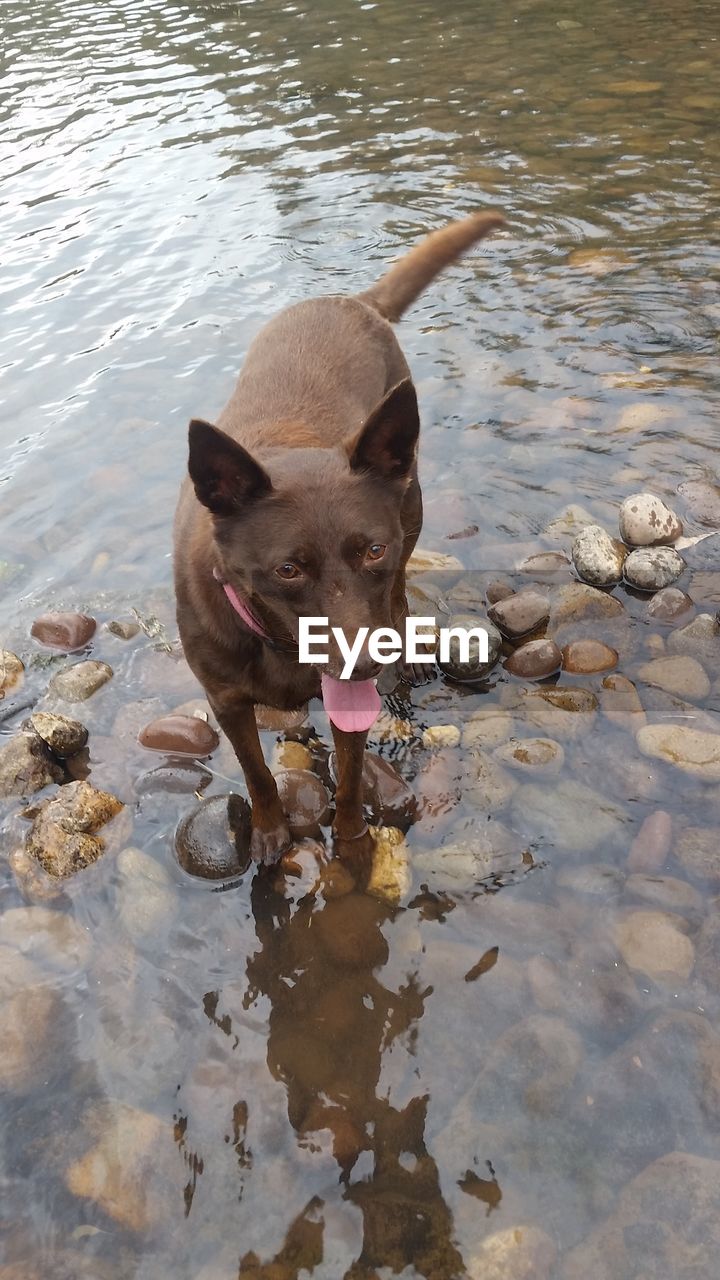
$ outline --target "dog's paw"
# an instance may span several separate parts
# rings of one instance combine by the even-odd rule
[[[288,826],[284,823],[266,831],[254,826],[251,831],[250,852],[252,860],[260,865],[270,866],[277,862],[280,858],[291,846],[292,842]]]
[[[432,682],[437,677],[437,668],[435,662],[430,663],[402,663],[400,670],[400,675],[403,682],[413,688],[423,686]]]
[[[361,889],[366,885],[372,871],[375,849],[375,840],[367,826],[362,832],[350,838],[345,838],[336,831],[333,832],[334,852],[342,861],[352,874],[357,887]]]

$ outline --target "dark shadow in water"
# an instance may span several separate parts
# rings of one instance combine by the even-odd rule
[[[453,1218],[441,1192],[437,1167],[424,1142],[428,1095],[418,1095],[400,1111],[378,1093],[383,1053],[401,1036],[412,1045],[430,988],[421,991],[413,976],[396,992],[384,986],[377,975],[390,955],[382,927],[391,917],[390,908],[357,890],[326,901],[309,896],[293,906],[267,877],[256,875],[252,891],[252,905],[259,948],[248,962],[247,1006],[263,995],[271,1001],[267,1062],[272,1075],[286,1086],[288,1115],[300,1143],[311,1149],[326,1145],[329,1134],[344,1199],[361,1209],[364,1239],[360,1255],[347,1271],[343,1280],[371,1280],[382,1267],[398,1272],[409,1266],[428,1280],[452,1280],[467,1274],[453,1237]],[[304,1269],[311,1273],[323,1258],[323,1202],[316,1196],[289,1227],[282,1250],[265,1265],[252,1253],[241,1259],[239,1277],[292,1280]],[[497,1183],[478,1180],[482,1188],[462,1187],[490,1202],[499,1198]]]

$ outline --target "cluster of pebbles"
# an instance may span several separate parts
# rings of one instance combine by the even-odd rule
[[[643,492],[628,497],[621,506],[619,516],[620,542],[599,525],[586,526],[577,536],[572,547],[572,560],[579,577],[594,586],[604,588],[615,586],[621,581],[638,591],[654,593],[673,584],[685,570],[685,562],[673,545],[683,536],[683,526],[678,516],[658,496]]]

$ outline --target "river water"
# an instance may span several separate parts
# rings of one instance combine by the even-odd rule
[[[423,233],[481,206],[503,209],[508,227],[436,282],[398,326],[421,398],[424,549],[456,558],[420,582],[427,595],[481,608],[485,585],[540,550],[569,550],[573,524],[557,520],[571,503],[616,534],[619,502],[648,487],[678,509],[689,537],[717,528],[720,114],[717,6],[709,0],[574,4],[561,0],[432,0],[46,3],[5,0],[0,108],[3,332],[0,437],[0,642],[27,665],[22,699],[6,702],[0,732],[8,740],[58,664],[29,639],[30,621],[45,608],[87,608],[101,624],[138,610],[146,629],[125,642],[100,625],[89,655],[113,666],[113,680],[75,711],[91,731],[89,777],[125,802],[117,848],[45,901],[2,861],[0,942],[13,1004],[5,1034],[12,1061],[2,1102],[0,1277],[202,1280],[469,1276],[481,1280],[715,1276],[719,1185],[717,857],[708,850],[720,820],[720,781],[640,755],[631,721],[596,709],[603,677],[564,678],[594,695],[579,712],[529,713],[525,690],[501,672],[479,693],[438,682],[416,693],[402,724],[372,738],[417,790],[421,818],[408,834],[409,872],[394,901],[318,888],[314,857],[300,856],[300,875],[251,879],[223,894],[184,876],[175,862],[172,832],[200,795],[224,794],[238,779],[225,743],[203,769],[185,773],[142,752],[135,734],[151,717],[203,696],[176,650],[169,534],[190,416],[213,418],[224,405],[252,335],[279,307],[319,293],[359,291]],[[644,720],[720,730],[717,649],[678,645],[637,594],[616,589],[622,615],[564,624],[562,642],[589,633],[619,650],[621,672],[637,680]],[[477,784],[466,728],[473,715],[488,755],[511,737],[543,733],[563,746],[561,771],[530,778],[510,767]],[[720,564],[694,547],[682,582],[700,615],[718,609]],[[671,690],[638,673],[652,658],[692,655],[708,677]],[[645,819],[664,833],[659,858],[629,851]],[[11,855],[28,823],[4,800],[3,848]],[[465,731],[464,746],[433,746],[424,731],[435,724]],[[313,714],[315,760],[328,745],[327,722]]]

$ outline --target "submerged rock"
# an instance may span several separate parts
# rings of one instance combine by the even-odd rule
[[[703,914],[704,906],[702,895],[692,886],[685,881],[675,877],[643,873],[636,873],[629,876],[625,883],[625,894],[630,897],[639,898],[662,910],[673,912],[691,918],[696,918]]]
[[[549,739],[539,738],[527,738],[525,739],[512,739],[496,748],[493,754],[495,759],[501,763],[528,774],[546,773],[558,773],[564,764],[564,751],[561,744]]]
[[[628,967],[656,980],[677,978],[686,979],[691,975],[695,961],[695,952],[692,942],[678,926],[680,918],[662,911],[639,910],[630,912],[617,923],[614,930],[615,942]]]
[[[438,665],[444,674],[456,682],[470,684],[483,682],[497,662],[502,649],[502,636],[493,623],[484,618],[472,615],[457,615],[452,617],[446,625],[450,628],[458,627],[468,630],[482,626],[488,637],[488,661],[482,661],[479,645],[476,639],[471,639],[469,647],[469,658],[467,662],[461,660],[460,642],[458,637],[452,637],[449,646],[449,656],[446,661],[439,657]]]
[[[394,827],[370,828],[375,843],[372,868],[366,891],[373,896],[394,905],[398,905],[410,890],[411,882],[409,851],[402,832]]]
[[[571,583],[559,588],[554,594],[551,603],[548,629],[553,632],[566,623],[599,618],[608,618],[621,615],[624,611],[622,602],[613,596],[584,583]]]
[[[609,670],[616,666],[618,661],[618,652],[601,641],[590,639],[578,639],[563,646],[562,653],[562,663],[564,670],[572,674],[593,674]]]
[[[113,674],[112,668],[108,664],[95,660],[88,660],[76,664],[54,675],[48,689],[66,701],[75,702],[85,701],[111,679]]]
[[[668,693],[695,701],[705,699],[710,693],[710,681],[704,669],[696,659],[688,655],[674,655],[667,657],[660,657],[642,665],[638,670],[638,677],[647,684],[661,689]]]
[[[545,621],[549,614],[549,603],[546,595],[536,590],[528,589],[493,604],[488,611],[488,616],[503,634],[511,638],[519,637],[533,631]]]
[[[627,811],[577,780],[564,780],[550,788],[544,783],[530,783],[520,788],[513,799],[513,813],[516,820],[531,838],[553,846],[560,852],[589,852],[600,847],[619,843],[629,822]]]
[[[430,726],[423,731],[422,736],[423,745],[430,749],[444,749],[453,748],[459,745],[461,740],[461,731],[458,726],[447,724]]]
[[[710,670],[720,669],[720,622],[717,617],[703,612],[684,627],[671,631],[667,638],[667,648],[670,653],[691,655],[707,665]]]
[[[123,809],[122,803],[111,794],[97,790],[86,781],[76,781],[63,786],[57,795],[41,805],[27,839],[26,848],[50,876],[65,878],[90,865],[98,859],[105,849],[105,841],[95,833]]]
[[[554,641],[548,638],[529,641],[518,648],[507,659],[504,664],[505,669],[513,675],[526,679],[543,679],[558,672],[562,664],[562,653]]]
[[[485,597],[486,601],[489,606],[493,605],[514,595],[516,589],[507,581],[498,579],[491,582],[486,589]]]
[[[639,729],[636,738],[638,747],[644,755],[665,761],[683,771],[708,782],[720,781],[720,734],[711,733],[676,724],[651,724]]]
[[[55,1060],[56,1037],[62,1013],[62,1003],[58,992],[39,985],[14,985],[14,990],[2,993],[2,1034],[0,1038],[0,1088],[18,1094],[25,1094],[45,1085]],[[19,969],[18,959],[8,949],[4,949]],[[2,958],[0,958],[0,990],[2,985]],[[6,1269],[0,1267],[0,1278]]]
[[[88,740],[88,730],[79,722],[60,715],[44,712],[35,712],[30,718],[30,725],[56,756],[64,758],[74,755],[85,747]]]
[[[630,847],[628,858],[628,869],[632,872],[657,872],[665,865],[672,845],[673,827],[671,815],[663,810],[657,810],[644,819]]]
[[[284,769],[275,774],[275,781],[291,833],[296,837],[319,836],[321,826],[328,825],[331,815],[330,797],[321,780],[313,773],[308,770],[298,769]]]
[[[140,732],[138,740],[142,746],[150,750],[167,754],[197,758],[207,758],[219,746],[219,736],[212,726],[200,717],[178,714],[172,714],[160,718],[150,723]]]
[[[659,546],[655,548],[641,548],[630,553],[624,563],[624,578],[627,584],[639,590],[650,592],[655,592],[672,584],[683,572],[686,566],[684,561],[677,551],[667,546]]]
[[[8,650],[0,649],[0,700],[9,692],[21,683],[24,671],[24,665],[18,656]]]
[[[96,631],[96,620],[81,613],[67,612],[51,612],[40,616],[32,623],[31,635],[43,645],[59,649],[65,652],[73,652],[86,646]]]
[[[711,884],[720,884],[720,834],[715,827],[685,827],[680,833],[673,848],[673,854],[688,873]]]
[[[701,524],[715,528],[720,528],[720,485],[707,478],[698,478],[681,483],[677,491],[685,501],[693,517]]]
[[[671,544],[684,533],[682,523],[676,514],[658,497],[650,493],[645,492],[632,495],[623,502],[620,510],[619,523],[621,536],[628,545],[636,547],[656,546]]]
[[[0,798],[33,794],[49,784],[62,781],[64,771],[54,759],[46,743],[32,730],[22,730],[0,749]]]
[[[537,1226],[522,1223],[486,1236],[468,1264],[467,1273],[471,1280],[550,1280],[557,1256],[557,1249],[552,1239]]]
[[[413,790],[390,761],[371,752],[366,752],[363,765],[363,802],[369,812],[372,821],[378,825],[384,824],[390,827],[397,827],[404,831],[413,821],[418,806]],[[332,767],[334,777],[334,757]]]
[[[518,714],[519,719],[524,717],[526,723],[545,732],[549,737],[565,739],[575,738],[590,730],[593,724],[598,702],[594,694],[587,689],[558,686],[551,688],[541,688],[524,691]]]
[[[648,616],[661,622],[672,622],[693,607],[693,602],[688,594],[678,588],[672,587],[664,587],[655,594],[648,603],[647,608]]]
[[[210,880],[229,880],[242,875],[250,865],[250,830],[251,816],[249,803],[242,796],[231,794],[204,799],[178,826],[175,837],[175,849],[180,866],[191,875]]]
[[[610,721],[622,727],[635,731],[647,722],[644,709],[635,685],[626,677],[620,674],[611,674],[603,679],[599,696],[601,710]]]
[[[148,937],[155,941],[173,917],[176,899],[175,891],[166,870],[152,857],[140,849],[128,847],[119,854],[117,860],[118,883],[117,898],[117,917],[129,936],[136,944],[142,944]]]
[[[577,536],[573,544],[572,551],[573,563],[578,574],[584,581],[596,587],[606,587],[615,585],[622,579],[623,564],[627,554],[625,546],[618,540],[613,538],[599,525],[591,525],[582,530]]]

